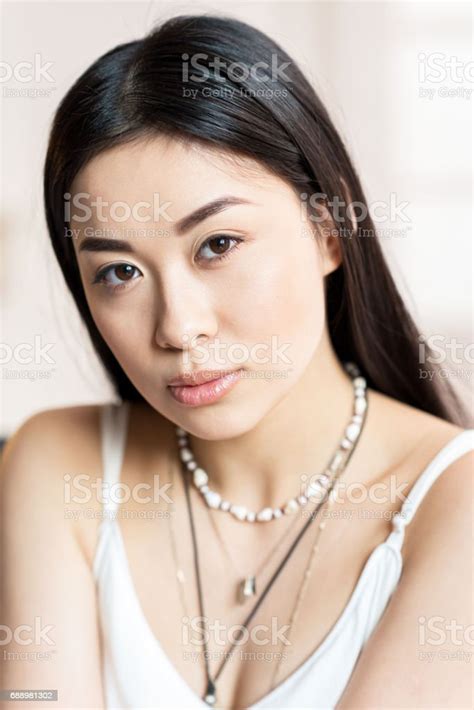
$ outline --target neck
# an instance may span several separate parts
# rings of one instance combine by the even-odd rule
[[[241,504],[252,510],[258,510],[266,506],[277,507],[290,498],[300,494],[305,473],[308,478],[324,471],[340,441],[353,412],[353,388],[350,378],[337,358],[326,335],[313,359],[300,378],[287,395],[252,430],[231,439],[211,441],[190,437],[190,444],[198,465],[208,472],[210,487],[232,503]]]

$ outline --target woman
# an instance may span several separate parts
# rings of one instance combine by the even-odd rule
[[[43,660],[4,662],[4,688],[58,688],[59,707],[268,708],[287,707],[468,707],[470,666],[458,658],[444,664],[436,654],[470,649],[466,632],[454,640],[447,621],[454,619],[464,632],[470,622],[468,544],[473,436],[449,391],[440,391],[438,372],[430,363],[430,377],[421,378],[418,333],[398,293],[381,252],[370,213],[353,209],[367,204],[355,171],[323,105],[295,64],[275,42],[244,23],[214,16],[175,17],[141,40],[121,45],[99,58],[72,86],[55,115],[45,165],[45,204],[50,237],[63,274],[117,394],[117,403],[50,410],[31,417],[8,443],[4,463],[4,603],[8,629],[41,618],[33,648],[46,654]],[[24,651],[19,634],[11,634],[8,652]]]

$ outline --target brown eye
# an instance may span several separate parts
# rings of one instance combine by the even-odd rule
[[[213,240],[212,239],[213,244],[212,249],[215,253],[219,255],[226,252],[227,248],[230,238],[226,237],[219,237]]]
[[[135,267],[128,264],[121,264],[113,268],[115,275],[121,280],[128,280],[133,277]]]
[[[135,266],[125,263],[119,263],[106,266],[98,272],[93,283],[101,283],[112,289],[112,290],[126,285],[129,281],[133,281],[137,277],[136,274],[142,274]]]
[[[209,262],[218,261],[226,258],[236,249],[237,249],[242,239],[225,235],[220,235],[210,238],[203,243],[199,251],[207,249],[212,253],[208,259],[208,255],[204,257],[199,257],[202,259]],[[234,243],[234,245],[229,248],[230,243]]]

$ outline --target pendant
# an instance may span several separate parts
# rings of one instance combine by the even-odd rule
[[[204,700],[208,705],[213,706],[215,705],[216,701],[216,689],[214,684],[211,679],[208,679],[208,683]]]
[[[244,604],[248,598],[256,595],[256,576],[248,576],[241,582],[240,582],[238,590],[239,594],[239,600],[240,604]]]

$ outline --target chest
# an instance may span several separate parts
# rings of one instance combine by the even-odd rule
[[[146,619],[149,633],[158,640],[161,648],[180,676],[196,695],[202,697],[206,684],[204,653],[207,655],[211,678],[221,669],[217,684],[220,708],[249,707],[283,683],[305,663],[326,640],[346,609],[369,558],[377,546],[385,540],[391,529],[387,506],[381,503],[375,508],[352,503],[325,508],[307,529],[245,630],[243,624],[305,521],[293,520],[280,530],[260,527],[259,533],[254,535],[248,525],[245,536],[225,521],[220,512],[210,512],[195,501],[195,524],[202,591],[204,618],[201,616],[191,535],[184,505],[162,507],[146,520],[124,519],[120,521],[121,539],[135,594]],[[238,591],[243,579],[255,576],[256,594],[240,604]]]

